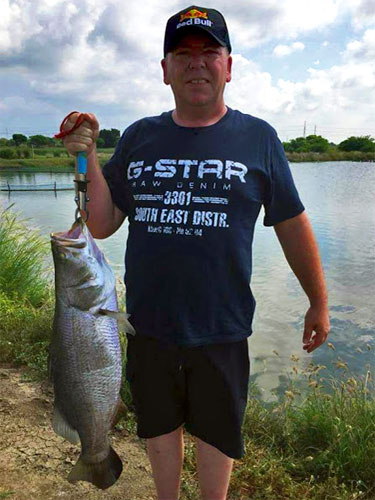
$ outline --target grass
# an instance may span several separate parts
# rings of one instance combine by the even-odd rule
[[[62,148],[36,148],[34,151],[34,158],[20,158],[8,159],[0,158],[0,170],[10,170],[21,169],[27,171],[47,171],[51,172],[74,171],[75,161],[73,157],[67,154],[66,150]],[[99,148],[97,151],[100,165],[103,166],[113,154],[114,148]]]
[[[299,397],[294,383],[286,390],[283,398],[277,403],[270,405],[260,400],[258,396],[252,396],[247,408],[243,429],[245,449],[244,459],[235,462],[229,494],[229,499],[276,500],[292,499],[307,500],[335,500],[364,499],[373,500],[375,496],[375,404],[373,376],[368,366],[365,376],[356,378],[348,376],[344,366],[340,376],[325,381],[324,386],[320,381],[320,366],[311,364],[306,371],[301,370],[298,377],[306,377],[310,388],[303,398]],[[187,499],[195,500],[197,493],[195,472],[194,447],[189,444],[184,469],[184,487]]]
[[[375,153],[357,151],[345,152],[337,150],[333,150],[325,153],[304,152],[286,152],[287,159],[291,162],[295,163],[302,162],[319,162],[342,161],[367,162],[375,162]]]
[[[51,158],[39,157],[41,158],[27,159],[0,159],[0,170],[13,170],[17,169],[37,171],[74,171],[74,158]]]
[[[53,172],[74,171],[75,162],[73,157],[66,155],[66,151],[61,147],[53,148],[34,148],[34,158],[26,158],[6,159],[0,158],[0,170],[7,170],[22,169],[22,171],[46,171]],[[348,152],[344,152],[336,150],[325,153],[313,153],[287,152],[286,155],[289,161],[294,163],[303,162],[319,162],[342,161],[375,162],[375,153],[366,153],[358,151]],[[114,148],[97,148],[99,162],[102,167],[106,163],[114,152]]]
[[[324,367],[311,364],[305,371],[298,367],[298,358],[293,357],[295,377],[279,402],[270,404],[263,402],[253,387],[243,426],[245,451],[243,459],[235,462],[229,495],[229,500],[351,500],[356,499],[371,500],[375,499],[375,405],[373,371],[369,365],[362,377],[349,376],[346,365],[339,360],[334,362],[339,372],[334,379],[323,379]],[[29,231],[16,214],[6,211],[1,214],[0,237],[0,282],[4,284],[0,290],[0,362],[26,366],[32,376],[43,380],[47,375],[48,346],[51,333],[54,304],[53,293],[40,263],[43,259],[43,243],[33,231]],[[194,500],[199,499],[194,444],[193,439],[187,434],[182,487],[183,499]],[[134,415],[131,411],[126,420],[119,424],[133,434],[137,431]],[[121,394],[124,401],[132,411],[132,402],[129,387],[124,377]],[[301,396],[298,392],[301,378],[309,389]],[[121,334],[120,339],[123,353],[126,349],[126,336]],[[4,285],[13,282],[12,289]],[[30,255],[24,262],[25,252]],[[17,265],[24,271],[20,275]],[[124,355],[124,368],[125,373],[126,359]]]
[[[47,291],[45,275],[43,273],[43,259],[47,252],[47,246],[45,241],[41,238],[36,230],[32,230],[26,225],[26,221],[22,221],[13,211],[7,209],[0,212],[0,292],[5,293],[16,301],[26,301],[35,306],[40,305],[46,297]]]
[[[0,499],[4,499],[9,497],[15,493],[16,492],[8,490],[6,491],[0,492]]]
[[[47,244],[39,235],[37,231],[29,228],[26,222],[9,208],[0,214],[0,362],[4,362],[27,366],[37,375],[41,377],[46,375],[47,352],[51,330],[51,317],[53,306],[53,295],[44,268],[45,256],[47,252]]]

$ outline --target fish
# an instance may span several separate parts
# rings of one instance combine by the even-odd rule
[[[68,481],[73,482],[81,480],[90,482],[100,489],[105,489],[113,485],[122,473],[122,461],[110,444],[109,431],[116,421],[124,406],[120,396],[120,390],[122,374],[122,362],[117,319],[121,319],[127,333],[136,334],[126,314],[118,312],[114,273],[93,238],[82,218],[78,218],[69,231],[51,233],[51,244],[55,270],[55,312],[53,322],[53,332],[50,345],[50,376],[53,382],[55,399],[52,425],[55,432],[74,444],[81,443],[81,455],[68,476]]]

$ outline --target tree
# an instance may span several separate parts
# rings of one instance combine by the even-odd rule
[[[96,142],[98,148],[104,148],[105,146],[105,142],[103,138],[99,137],[98,138]]]
[[[42,135],[33,135],[35,136],[30,136],[29,139],[30,144],[37,147],[53,145],[53,139],[50,138]]]
[[[7,159],[12,159],[16,158],[16,154],[15,150],[9,147],[2,149],[0,149],[0,158]]]
[[[292,152],[305,152],[307,151],[306,140],[304,137],[299,137],[295,139],[293,139],[288,143],[284,143],[284,147],[285,151]]]
[[[21,134],[13,134],[12,137],[13,141],[15,142],[16,146],[20,146],[22,143],[26,143],[27,142],[27,138],[25,135]]]
[[[375,141],[373,137],[367,136],[360,136],[356,137],[352,136],[347,139],[341,142],[338,146],[339,149],[343,151],[354,151],[371,152],[375,152]]]
[[[108,148],[111,147],[115,147],[120,137],[120,131],[112,128],[111,130],[103,129],[99,132],[99,137],[104,140],[104,147]]]
[[[290,152],[326,152],[329,148],[329,141],[321,136],[315,135],[310,135],[306,137],[300,137],[293,139],[288,143],[284,143],[284,147],[285,151]]]
[[[313,152],[320,152],[320,153],[328,151],[329,147],[329,141],[321,136],[315,135],[310,135],[306,137],[307,150]]]

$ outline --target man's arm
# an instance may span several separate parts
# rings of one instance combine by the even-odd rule
[[[328,308],[328,299],[323,270],[316,241],[308,218],[305,212],[299,215],[275,225],[274,228],[287,260],[291,268],[296,276],[309,299],[310,305],[305,317],[305,324],[303,336],[303,348],[309,353],[324,343],[328,335],[330,327]]]
[[[99,134],[99,124],[95,116],[90,113],[85,113],[85,121],[71,134],[66,136],[63,143],[71,155],[82,151],[87,153],[87,179],[89,182],[87,188],[87,193],[90,201],[87,206],[89,213],[89,217],[87,221],[87,225],[93,237],[103,239],[114,233],[121,225],[125,218],[125,214],[113,203],[110,190],[99,165],[96,150],[96,140]],[[78,113],[72,115],[64,127],[68,130],[72,128],[78,117]],[[86,214],[82,210],[82,216],[86,219]]]
[[[103,239],[114,233],[122,224],[125,218],[125,214],[113,203],[110,190],[100,168],[96,152],[96,145],[87,156],[87,178],[89,181],[87,189],[89,200],[87,207],[89,211],[89,217],[87,221],[87,225],[94,238]],[[85,219],[84,211],[82,214]]]

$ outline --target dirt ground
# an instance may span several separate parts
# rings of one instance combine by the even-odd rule
[[[85,481],[71,484],[65,479],[79,455],[79,449],[54,433],[51,426],[53,394],[49,385],[25,381],[20,370],[0,366],[0,499],[19,500],[100,500],[151,500],[155,498],[150,466],[141,440],[128,434],[126,430],[115,430],[112,435],[113,446],[123,461],[123,471],[118,481],[111,487],[103,492]]]

